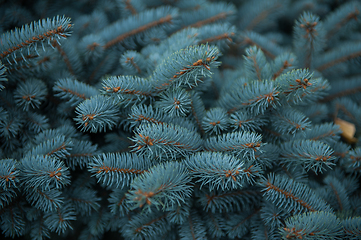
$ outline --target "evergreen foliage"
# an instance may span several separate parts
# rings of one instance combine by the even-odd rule
[[[359,139],[361,135],[361,43],[360,1],[228,0],[145,0],[23,1],[0,1],[0,129],[0,237],[8,239],[171,239],[361,239],[361,147]]]

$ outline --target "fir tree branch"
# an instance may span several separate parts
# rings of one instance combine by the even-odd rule
[[[11,32],[8,32],[2,35],[1,40],[2,43],[0,49],[0,58],[7,59],[13,53],[13,60],[15,60],[16,52],[20,51],[20,55],[24,58],[23,54],[21,51],[24,47],[28,48],[33,47],[37,53],[36,47],[39,43],[43,44],[44,41],[48,40],[53,40],[57,41],[57,38],[67,38],[70,34],[69,30],[72,26],[70,23],[70,19],[68,18],[58,16],[51,19],[47,18],[42,20],[38,22],[34,22],[29,25],[27,25],[21,29],[17,29]],[[5,39],[11,39],[11,41],[5,41]]]
[[[294,211],[297,213],[308,211],[312,212],[321,211],[331,212],[331,208],[325,201],[318,197],[316,193],[306,185],[296,182],[291,179],[277,175],[269,174],[267,179],[260,181],[260,184],[264,187],[263,191],[266,198],[273,202],[278,206],[284,206],[285,211],[289,212]]]

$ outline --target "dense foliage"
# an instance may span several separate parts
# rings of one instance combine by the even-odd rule
[[[361,32],[360,15],[361,5],[359,1],[307,0],[208,1],[204,0],[142,0],[22,1],[0,1],[0,224],[2,235],[8,238],[24,237],[28,239],[106,239],[307,239],[361,239],[361,146],[358,140],[361,127]]]

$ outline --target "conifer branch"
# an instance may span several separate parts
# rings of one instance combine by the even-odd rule
[[[268,9],[261,11],[263,12],[259,12],[245,28],[245,29],[249,31],[253,29],[261,22],[266,19],[267,19],[267,17],[278,9],[282,7],[282,5],[278,4],[273,6],[271,6],[273,7]]]
[[[312,212],[321,211],[331,212],[330,206],[324,201],[320,198],[307,186],[301,183],[295,182],[294,180],[284,177],[272,174],[270,174],[267,179],[260,181],[260,184],[264,187],[263,191],[266,198],[273,202],[278,206],[284,206],[285,211],[289,212],[294,211],[297,213],[308,211]],[[293,184],[288,184],[290,182]]]
[[[39,43],[43,44],[44,41],[48,40],[49,43],[53,38],[56,42],[58,38],[65,38],[70,35],[70,31],[69,31],[72,26],[70,23],[70,19],[68,18],[58,16],[51,19],[47,18],[42,20],[38,22],[34,22],[29,25],[27,25],[20,29],[17,29],[11,32],[4,33],[1,38],[0,53],[0,59],[8,59],[9,55],[13,55],[13,60],[15,60],[16,53],[20,51],[20,55],[24,58],[24,56],[21,50],[24,48],[30,49],[30,47],[34,47],[36,53],[37,52],[36,48]],[[10,39],[10,41],[5,41],[5,39]]]
[[[348,54],[347,55],[347,51],[346,54],[338,54],[338,57],[336,57],[331,56],[337,54],[334,52],[326,53],[326,56],[322,58],[328,59],[328,61],[316,67],[317,70],[322,72],[331,67],[337,64],[348,61],[348,60],[356,58],[361,56],[361,50],[358,51],[353,51]],[[336,52],[338,53],[345,53],[346,49],[340,49],[340,50]],[[361,46],[354,46],[359,48]]]
[[[197,28],[203,26],[207,24],[210,24],[220,20],[220,19],[224,19],[229,15],[233,14],[233,12],[222,12],[218,14],[207,19],[200,21],[199,21],[188,26],[189,27],[195,27]]]

